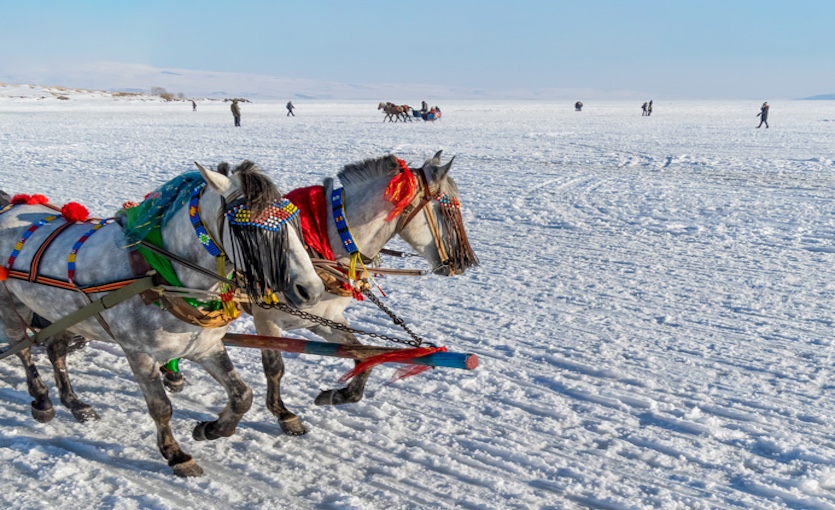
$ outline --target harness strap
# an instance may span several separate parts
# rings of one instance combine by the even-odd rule
[[[29,227],[15,246],[6,264],[6,268],[11,272],[16,258],[27,241],[36,230],[59,217],[58,215],[52,215],[43,218]]]
[[[50,337],[71,327],[78,323],[117,305],[122,302],[145,290],[152,288],[154,285],[152,277],[145,277],[134,281],[120,289],[110,293],[74,312],[58,320],[31,337],[28,337],[0,352],[0,360],[4,359],[23,350],[39,343]]]
[[[29,281],[34,283],[38,275],[38,267],[43,256],[51,244],[62,232],[74,223],[66,222],[65,223],[56,228],[45,240],[38,249],[31,262],[29,274]]]

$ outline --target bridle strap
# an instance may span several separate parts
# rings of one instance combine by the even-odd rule
[[[424,211],[427,217],[427,221],[437,250],[442,264],[448,263],[449,257],[444,246],[440,233],[438,230],[436,219],[431,207],[426,207],[432,199],[429,183],[423,168],[419,170],[420,184],[423,191],[422,196],[416,206],[406,215],[404,220],[399,223],[396,230],[399,234],[419,212]]]

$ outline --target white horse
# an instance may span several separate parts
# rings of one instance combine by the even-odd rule
[[[352,239],[363,258],[374,258],[394,236],[399,235],[430,264],[435,274],[449,276],[463,273],[478,262],[465,233],[456,183],[448,175],[453,160],[440,167],[440,151],[420,168],[408,169],[405,163],[391,155],[345,166],[337,175],[342,184],[341,197],[344,207],[342,212],[352,235]],[[354,334],[309,321],[278,310],[257,308],[252,311],[258,335],[280,336],[286,330],[306,328],[329,341],[346,344],[360,344]],[[280,351],[262,350],[262,360],[268,385],[267,407],[276,417],[284,433],[295,435],[305,434],[306,430],[298,417],[286,408],[280,396],[280,382],[285,370]],[[337,261],[348,267],[351,257],[331,209],[334,192],[334,178],[326,178],[323,184],[327,218],[325,238]],[[370,370],[366,370],[353,378],[346,388],[323,391],[315,400],[316,405],[334,405],[357,402],[361,399]],[[305,311],[347,326],[343,312],[354,299],[349,296],[326,293],[319,304]],[[300,190],[295,190],[286,196],[293,201]],[[305,231],[305,238],[309,245],[316,245],[308,237],[309,232]],[[402,186],[399,192],[389,193],[398,184]],[[301,210],[306,207],[295,201]]]
[[[185,287],[207,290],[217,288],[217,281],[206,272],[246,274],[242,284],[258,310],[274,301],[277,292],[295,307],[316,305],[324,289],[294,228],[288,228],[294,218],[276,214],[282,199],[274,184],[250,162],[245,162],[228,176],[224,164],[217,173],[200,168],[200,176],[187,182],[186,192],[193,191],[191,204],[178,201],[165,218],[160,231],[163,246],[181,260],[173,265],[176,275]],[[90,236],[90,223],[76,223],[63,228],[45,251],[36,254],[48,236],[60,230],[68,222],[44,205],[18,205],[4,208],[0,216],[0,267],[5,267],[0,298],[0,317],[5,335],[12,345],[24,341],[33,312],[53,322],[79,309],[102,295],[89,290],[115,281],[135,279],[127,247],[133,242],[118,223],[109,223]],[[172,408],[160,378],[160,366],[177,357],[197,362],[225,388],[229,401],[215,421],[198,423],[192,434],[197,441],[232,436],[241,418],[251,405],[252,392],[236,372],[221,341],[227,327],[207,328],[185,322],[158,307],[145,305],[140,296],[135,296],[100,313],[96,320],[88,319],[71,327],[71,331],[87,338],[114,342],[122,347],[157,427],[157,445],[176,475],[199,476],[203,469],[176,443],[170,427]],[[33,416],[43,421],[54,415],[45,387],[33,365],[28,348],[17,354],[26,366]],[[77,289],[66,290],[31,281],[31,274],[72,283]],[[229,260],[225,265],[204,246],[210,237]],[[203,234],[197,234],[194,211],[202,218]],[[72,254],[72,279],[68,279],[68,254]],[[89,237],[79,250],[73,247],[84,236]]]

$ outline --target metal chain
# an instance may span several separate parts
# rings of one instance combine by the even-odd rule
[[[413,347],[420,347],[423,341],[420,337],[410,330],[403,320],[398,317],[380,301],[377,297],[372,294],[370,290],[367,290],[362,293],[384,311],[388,315],[392,318],[393,322],[405,330],[412,338],[412,340],[406,340],[382,334],[356,329],[323,317],[293,308],[282,302],[277,303],[275,307],[284,312],[297,317],[344,332],[350,333],[412,346]]]

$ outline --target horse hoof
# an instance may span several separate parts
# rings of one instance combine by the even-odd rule
[[[74,417],[78,422],[83,423],[91,421],[96,421],[100,419],[99,415],[97,414],[91,406],[87,405],[85,406],[81,406],[71,410]]]
[[[41,423],[46,423],[52,420],[55,415],[55,410],[50,403],[45,409],[38,409],[33,401],[31,407],[31,414],[35,420]]]
[[[315,405],[341,405],[358,402],[362,399],[362,394],[352,395],[346,395],[346,388],[336,390],[326,390],[321,392],[317,397],[314,402]]]
[[[192,436],[195,441],[215,440],[225,436],[216,432],[216,421],[205,421],[199,423],[194,427]]]
[[[178,393],[183,391],[185,381],[184,376],[180,373],[175,373],[165,372],[163,378],[163,383],[167,390],[172,393]]]
[[[301,421],[297,416],[294,416],[289,418],[280,420],[278,422],[283,433],[287,435],[295,436],[299,436],[307,433],[307,430],[304,426]]]
[[[204,473],[203,469],[192,459],[171,466],[175,475],[181,477],[195,477],[202,476]]]

